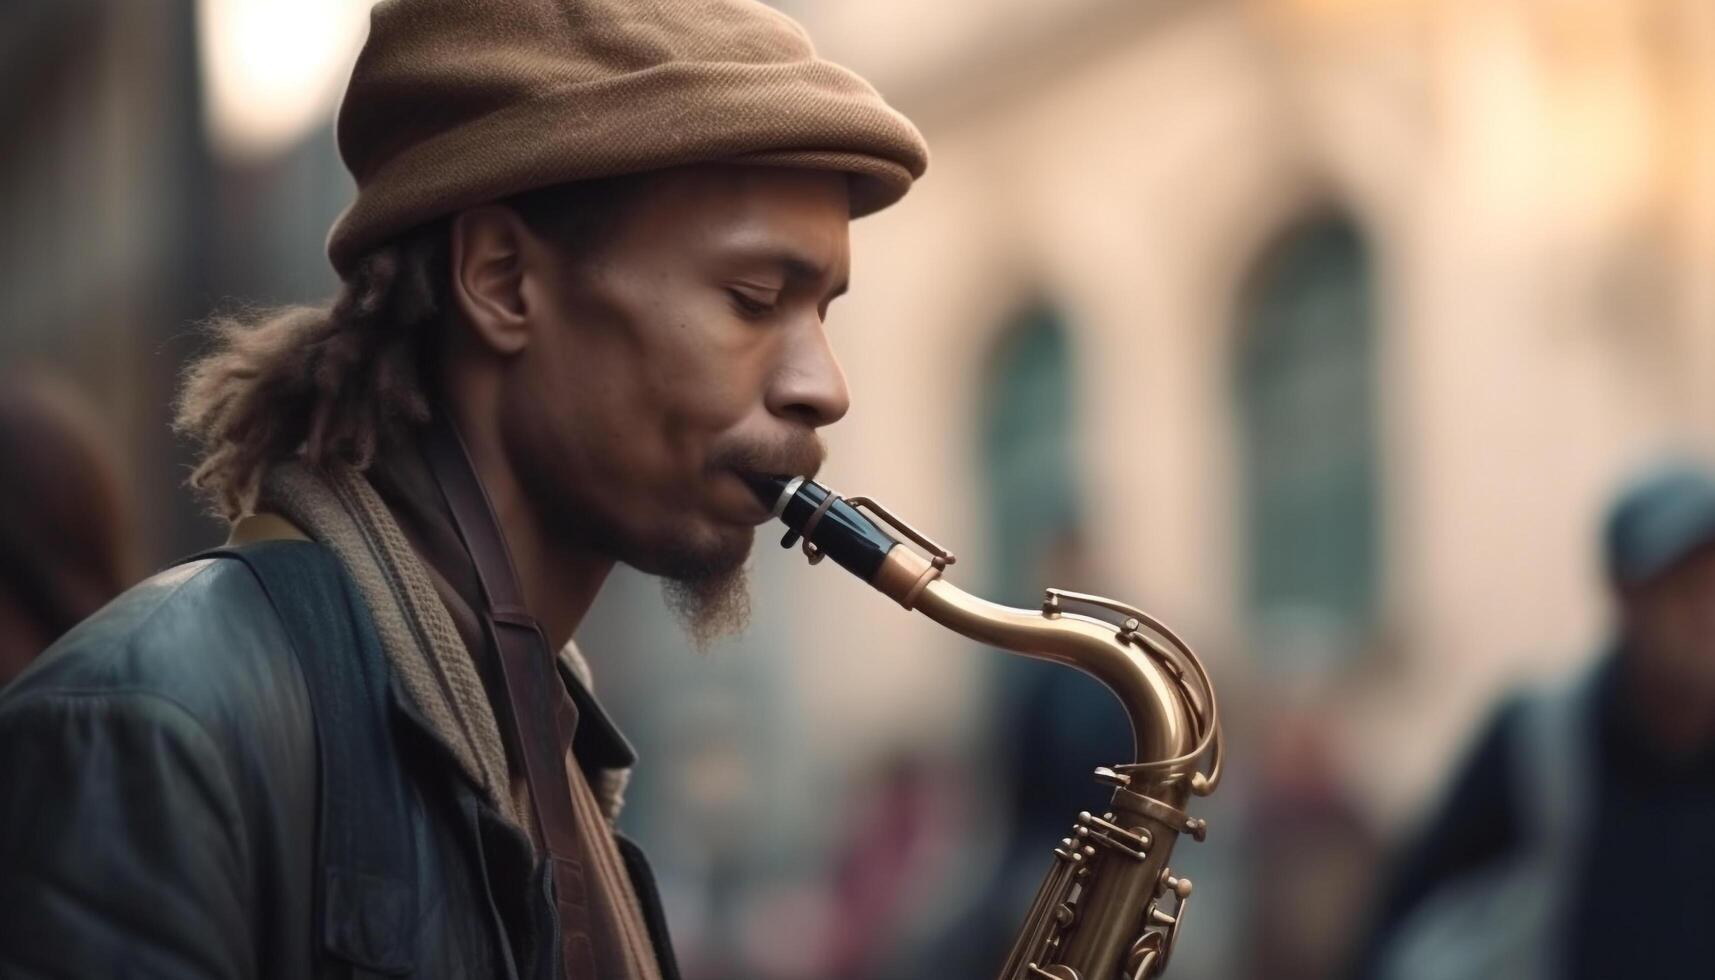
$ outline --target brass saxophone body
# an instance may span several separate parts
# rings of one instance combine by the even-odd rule
[[[1221,732],[1212,683],[1197,656],[1165,626],[1138,610],[1104,597],[1047,589],[1040,610],[1006,607],[971,595],[942,578],[955,557],[866,498],[843,498],[809,479],[762,480],[756,491],[789,528],[782,546],[800,543],[813,564],[828,556],[903,606],[979,643],[1076,668],[1094,676],[1121,700],[1134,733],[1131,762],[1096,769],[1095,778],[1113,791],[1103,813],[1078,812],[1069,833],[1053,851],[1053,861],[1001,973],[1000,980],[1142,980],[1163,973],[1188,904],[1192,882],[1171,872],[1167,860],[1180,833],[1203,840],[1207,824],[1185,812],[1190,797],[1212,793],[1221,775]],[[902,545],[883,525],[913,542],[923,553]]]

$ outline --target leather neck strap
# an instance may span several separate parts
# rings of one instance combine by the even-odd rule
[[[479,610],[487,641],[499,664],[509,704],[495,706],[515,760],[522,762],[539,835],[548,855],[556,888],[565,969],[569,976],[594,976],[588,895],[581,856],[582,852],[556,712],[562,686],[548,642],[536,620],[525,607],[514,566],[492,506],[454,424],[443,415],[430,426],[422,446],[432,476],[439,487],[459,535],[474,564],[485,608]]]

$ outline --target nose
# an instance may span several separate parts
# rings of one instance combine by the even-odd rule
[[[781,362],[771,381],[765,402],[771,413],[815,428],[831,424],[844,416],[850,407],[849,393],[844,375],[828,341],[825,330],[819,318],[792,333],[792,338],[785,346]]]

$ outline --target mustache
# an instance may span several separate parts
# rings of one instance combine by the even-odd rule
[[[711,471],[730,470],[745,474],[814,477],[826,459],[827,451],[820,438],[815,433],[808,432],[768,442],[752,442],[736,443],[722,448],[711,454],[708,465]]]

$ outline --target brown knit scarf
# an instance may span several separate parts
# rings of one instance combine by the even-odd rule
[[[511,775],[497,721],[478,670],[424,564],[379,496],[363,475],[351,472],[324,474],[290,462],[273,468],[264,480],[260,509],[280,514],[335,554],[352,578],[371,613],[386,657],[407,695],[488,802],[521,829],[531,828],[530,807]],[[594,789],[569,751],[566,767],[584,846],[617,960],[624,963],[625,980],[659,980],[659,969],[637,899],[612,835],[627,771],[603,770]],[[563,663],[588,687],[590,667],[571,644],[559,654]]]

